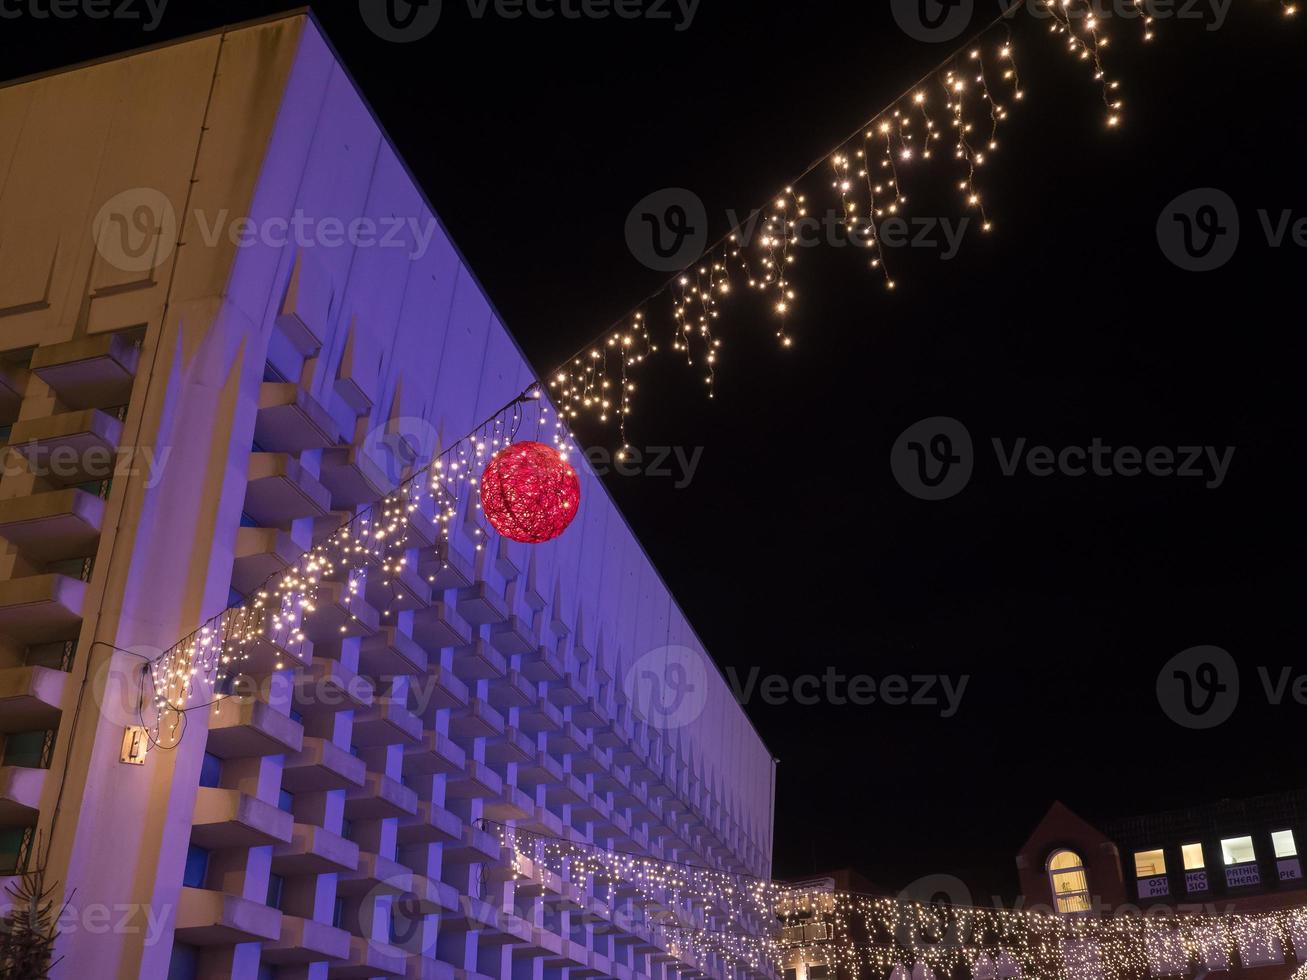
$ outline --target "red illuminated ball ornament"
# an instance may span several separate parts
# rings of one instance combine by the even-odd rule
[[[483,509],[490,523],[499,534],[514,541],[533,544],[549,541],[561,535],[574,519],[579,508],[580,484],[575,470],[562,459],[557,449],[538,442],[528,441],[515,444],[499,452],[486,467],[481,478],[480,497]]]

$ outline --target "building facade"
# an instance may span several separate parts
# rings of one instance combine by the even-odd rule
[[[1072,914],[1134,906],[1210,906],[1222,911],[1249,911],[1307,906],[1307,890],[1299,848],[1307,833],[1307,790],[1240,800],[1231,800],[1104,822],[1100,830],[1059,802],[1053,805],[1016,858],[1022,894],[1027,902]]]
[[[533,373],[313,21],[299,13],[0,88],[0,513],[0,885],[40,866],[64,903],[55,977],[409,978],[738,977],[749,971],[721,955],[689,953],[677,935],[714,927],[714,908],[673,898],[660,905],[593,879],[507,867],[502,828],[741,875],[770,876],[774,762],[601,484],[582,470],[582,509],[566,535],[542,546],[499,540],[472,506],[463,508],[446,548],[418,533],[397,582],[350,596],[345,582],[325,582],[307,643],[247,664],[241,688],[185,714],[151,745],[148,661],[282,569],[354,513],[531,384]],[[676,702],[662,701],[674,667]]]

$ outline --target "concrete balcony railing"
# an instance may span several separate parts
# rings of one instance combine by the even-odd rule
[[[455,649],[453,660],[453,665],[457,676],[466,681],[471,681],[502,678],[506,673],[508,668],[506,658],[478,637],[473,639],[471,643]]]
[[[103,521],[104,503],[100,497],[79,489],[67,488],[0,501],[0,535],[27,557],[38,562],[55,562],[95,554]]]
[[[527,654],[535,650],[539,642],[536,632],[529,622],[516,615],[509,615],[506,619],[493,625],[490,630],[490,644],[502,654],[509,657]]]
[[[436,664],[431,667],[425,677],[416,678],[410,686],[409,706],[423,718],[428,727],[436,727],[436,712],[445,709],[466,709],[470,701],[469,691],[466,683],[455,674],[454,670]]]
[[[29,369],[47,384],[63,404],[71,408],[100,408],[126,404],[129,400],[139,360],[139,350],[132,341],[120,334],[105,333],[83,337],[62,343],[36,348]]]
[[[514,708],[521,708],[535,703],[538,699],[537,688],[517,671],[509,669],[505,675],[489,682],[488,698],[491,704],[502,711]]]
[[[426,651],[411,637],[392,626],[382,628],[372,635],[360,640],[359,667],[360,672],[375,677],[403,675],[424,675],[428,668],[428,656]]]
[[[373,852],[360,850],[356,869],[340,872],[337,883],[337,894],[342,895],[400,895],[409,890],[412,873],[407,867],[394,860]]]
[[[297,545],[287,532],[274,528],[241,527],[237,531],[232,578],[232,587],[244,596],[254,592],[275,576],[279,576],[297,564],[304,549]]]
[[[536,749],[534,740],[510,725],[502,734],[487,738],[485,746],[485,759],[501,772],[505,771],[505,767],[510,764],[523,765],[535,759]]]
[[[341,836],[316,825],[296,822],[293,826],[290,841],[274,845],[271,866],[273,873],[289,877],[347,872],[357,868],[359,859],[359,847]]]
[[[367,772],[363,786],[347,789],[344,807],[344,816],[350,820],[375,820],[416,815],[418,802],[416,793],[398,781],[377,772]]]
[[[262,944],[261,959],[265,962],[277,965],[302,965],[317,962],[343,960],[349,956],[351,935],[346,930],[313,920],[283,913],[281,921],[281,934],[278,940]]]
[[[406,777],[413,778],[441,774],[448,775],[462,771],[466,763],[466,753],[449,738],[435,731],[428,730],[423,732],[419,744],[407,746],[404,751],[403,770]]]
[[[27,371],[0,364],[0,424],[11,424],[18,419],[27,383]]]
[[[66,672],[45,667],[32,666],[28,667],[12,667],[0,669],[0,733],[46,730],[57,727],[64,706],[69,684]]]
[[[503,792],[503,780],[499,775],[483,763],[469,759],[463,772],[449,776],[446,786],[446,796],[450,799],[498,799]]]
[[[0,582],[0,635],[18,644],[36,644],[72,638],[80,630],[85,592],[85,582],[60,574],[43,574]]]
[[[373,704],[375,692],[371,681],[356,673],[339,661],[327,658],[318,658],[307,668],[296,673],[293,700],[296,710],[305,717],[347,711],[360,711],[368,708]]]
[[[542,732],[555,732],[561,730],[565,722],[562,711],[546,699],[541,699],[533,704],[519,709],[518,716],[518,727],[533,737]]]
[[[487,819],[500,823],[505,823],[524,819],[534,812],[535,804],[533,799],[516,787],[505,783],[496,799],[486,799],[483,803],[483,814]]]
[[[524,653],[520,662],[520,670],[525,677],[534,683],[543,682],[558,682],[563,676],[564,670],[561,656],[553,649],[544,645],[539,645],[532,650]]]
[[[316,642],[333,642],[345,638],[370,636],[377,633],[381,626],[379,612],[361,595],[351,595],[348,584],[335,581],[323,581],[318,585],[315,600],[316,611],[304,623],[304,633]]]
[[[260,847],[290,841],[293,824],[292,815],[238,790],[199,786],[193,811],[191,839],[195,844],[211,849]]]
[[[366,980],[377,977],[406,977],[406,955],[403,950],[389,945],[351,935],[349,955],[346,962],[329,968],[327,976],[333,980]]]
[[[0,827],[16,827],[29,826],[36,822],[42,793],[49,775],[49,770],[16,766],[1,766],[0,771]]]
[[[471,642],[472,632],[468,624],[453,607],[442,601],[433,601],[428,607],[415,613],[412,634],[414,639],[430,654],[442,649],[466,646]]]
[[[300,752],[303,744],[303,726],[260,700],[228,697],[218,702],[209,716],[209,727],[206,750],[210,753],[222,759],[260,757]]]
[[[33,472],[49,485],[63,487],[105,479],[112,474],[117,450],[122,434],[122,423],[103,411],[88,409],[17,422],[10,432],[9,445],[27,460]]]
[[[402,612],[428,608],[432,597],[432,588],[412,566],[407,565],[396,574],[386,577],[377,572],[369,576],[366,584],[365,597],[374,608],[387,613],[386,621],[394,623],[396,615]]]
[[[178,942],[199,946],[222,945],[274,941],[280,938],[281,913],[263,904],[221,892],[183,886],[176,914],[175,937]]]
[[[361,447],[349,446],[327,449],[323,454],[321,464],[321,480],[331,493],[332,503],[337,509],[350,510],[382,498],[393,488],[394,483],[374,460]]]
[[[421,743],[423,734],[423,721],[398,702],[389,698],[375,702],[372,706],[355,712],[351,739],[356,746],[369,747],[399,744],[414,746]]]
[[[330,496],[328,491],[289,454],[257,452],[251,454],[248,467],[246,495],[243,510],[261,525],[269,527],[287,527],[293,520],[326,516],[330,510]]]
[[[449,732],[456,741],[467,741],[502,734],[506,727],[503,715],[486,701],[475,697],[470,697],[466,708],[457,708],[451,711],[449,722]],[[464,745],[465,750],[470,746]]]
[[[478,581],[467,587],[457,590],[457,611],[467,622],[477,625],[485,625],[503,622],[509,617],[509,610],[506,600],[500,595],[485,581]]]
[[[415,814],[399,818],[397,833],[397,840],[402,845],[439,843],[444,844],[459,842],[462,838],[464,825],[461,818],[429,800],[418,801]]]
[[[469,587],[477,580],[473,561],[454,546],[424,549],[420,554],[418,568],[419,572],[432,586],[437,593]]]
[[[317,792],[363,786],[367,767],[363,761],[331,742],[322,738],[305,736],[301,751],[287,756],[282,775],[282,787],[293,793],[304,792]]]
[[[263,451],[296,454],[309,450],[324,449],[337,445],[340,441],[339,431],[328,411],[301,386],[294,383],[264,382],[260,389],[258,411],[256,417],[254,441]]]

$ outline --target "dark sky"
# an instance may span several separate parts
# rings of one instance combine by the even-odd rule
[[[1267,1],[1237,4],[1219,31],[1194,21],[1167,21],[1146,50],[1137,23],[1114,23],[1106,56],[1126,101],[1124,126],[1110,132],[1088,73],[1030,16],[1016,18],[1016,48],[1028,94],[980,177],[996,233],[967,236],[952,262],[927,249],[893,249],[897,290],[889,295],[859,250],[804,249],[796,267],[795,349],[778,352],[770,315],[748,301],[727,308],[718,333],[728,341],[711,403],[696,375],[669,366],[644,380],[631,441],[703,452],[690,485],[651,476],[609,478],[615,496],[722,667],[782,674],[968,675],[964,698],[952,718],[931,705],[768,705],[755,698],[746,708],[780,762],[775,860],[778,875],[852,863],[885,884],[969,869],[1003,887],[1015,851],[1049,803],[1060,798],[1089,817],[1123,815],[1300,785],[1304,705],[1269,705],[1256,671],[1303,664],[1301,362],[1303,248],[1269,246],[1257,211],[1307,217],[1301,24]],[[727,230],[726,211],[755,208],[948,52],[904,35],[884,3],[703,0],[687,31],[665,22],[473,19],[453,0],[432,35],[412,45],[385,44],[364,27],[355,2],[316,4],[328,32],[518,339],[541,371],[575,349],[662,281],[628,250],[623,227],[634,203],[662,187],[688,187],[705,201],[715,236]],[[1,70],[8,78],[284,9],[290,4],[174,0],[153,33],[124,22],[0,20]],[[1053,446],[1236,447],[1223,485],[1173,476],[1003,476],[991,442]],[[975,474],[961,494],[935,503],[910,497],[891,475],[890,450],[907,426],[935,415],[960,419],[975,440]],[[1185,649],[1210,643],[1234,656],[1244,685],[1232,719],[1209,731],[1180,727],[1161,710],[1155,686],[1164,663]],[[1182,272],[1160,250],[1155,228],[1169,201],[1204,186],[1229,193],[1242,219],[1238,253],[1217,272]],[[959,218],[955,162],[945,153],[902,174],[911,214]],[[825,174],[804,186],[816,211],[833,204]],[[611,434],[580,429],[582,440],[612,445]],[[977,27],[998,10],[978,0]]]

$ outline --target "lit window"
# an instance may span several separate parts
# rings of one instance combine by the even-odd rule
[[[1272,833],[1272,841],[1276,858],[1289,858],[1297,856],[1296,844],[1292,830],[1284,830]]]
[[[1196,871],[1205,869],[1205,859],[1202,843],[1183,844],[1181,848],[1185,871]]]
[[[1141,879],[1166,875],[1165,856],[1161,849],[1136,852],[1134,857],[1137,877]]]
[[[1074,852],[1067,850],[1058,850],[1050,856],[1047,867],[1057,911],[1062,914],[1072,914],[1090,911],[1091,906],[1086,875],[1082,859]]]
[[[1227,866],[1254,862],[1256,859],[1253,841],[1250,835],[1236,838],[1222,839],[1221,845],[1224,862]]]

